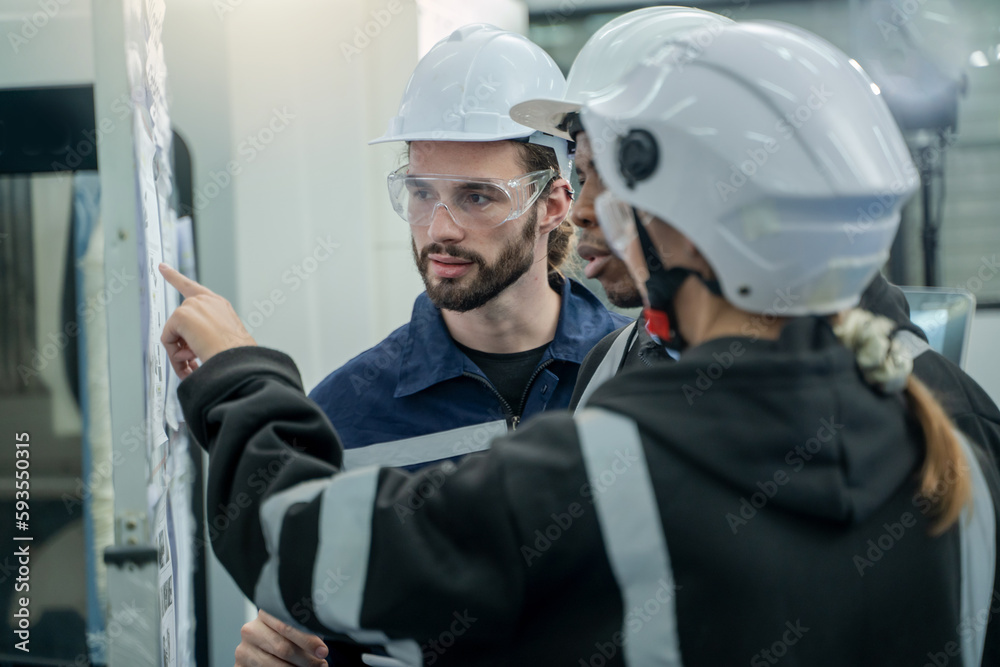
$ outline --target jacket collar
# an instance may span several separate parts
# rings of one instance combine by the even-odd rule
[[[438,383],[460,376],[465,372],[478,372],[474,364],[455,346],[440,311],[423,292],[417,297],[413,309],[401,361],[400,373],[394,394],[396,398],[416,393]],[[599,299],[581,284],[571,279],[562,279],[561,304],[556,334],[541,360],[552,359],[580,364],[587,353],[605,334],[618,326]]]

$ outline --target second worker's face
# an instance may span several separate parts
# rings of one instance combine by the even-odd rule
[[[540,240],[537,209],[534,205],[526,214],[491,228],[468,228],[459,225],[446,208],[438,207],[428,225],[411,225],[413,254],[430,300],[439,308],[464,312],[483,306],[525,275],[536,261],[546,262],[546,244]],[[419,141],[411,144],[409,150],[409,173],[454,175],[469,178],[515,179],[525,172],[512,142],[446,142]]]
[[[577,252],[586,261],[585,276],[598,279],[607,294],[609,301],[616,306],[624,308],[639,307],[643,305],[641,296],[624,262],[612,254],[598,223],[594,207],[594,200],[605,188],[595,167],[590,144],[586,132],[581,131],[575,136],[576,143],[575,166],[580,187],[569,218],[580,230]]]

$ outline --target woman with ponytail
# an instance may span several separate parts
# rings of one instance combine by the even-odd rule
[[[320,411],[304,397],[294,363],[280,352],[232,342],[241,324],[222,299],[171,271],[164,274],[187,298],[166,324],[162,340],[183,381],[178,391],[191,433],[210,453],[207,508],[242,508],[213,539],[214,550],[244,592],[289,627],[365,644],[383,653],[368,665],[764,666],[999,665],[1000,659],[996,474],[977,443],[955,428],[931,393],[912,374],[912,360],[890,321],[857,308],[862,291],[886,260],[904,202],[917,188],[917,174],[885,104],[858,64],[820,38],[788,25],[745,23],[671,37],[614,86],[584,104],[580,116],[607,192],[596,199],[597,216],[611,248],[625,260],[643,297],[648,332],[681,354],[678,362],[628,369],[597,388],[577,414],[547,413],[493,442],[489,450],[415,472],[371,466],[341,471],[341,443]]]
[[[619,83],[616,90],[585,105],[580,118],[588,134],[617,137],[594,151],[594,162],[608,190],[596,200],[597,217],[611,246],[623,257],[643,295],[649,332],[683,354],[679,363],[642,382],[638,373],[611,380],[592,395],[587,406],[629,414],[648,433],[648,419],[635,414],[636,390],[678,386],[697,418],[665,413],[672,425],[656,443],[690,462],[708,482],[687,493],[701,508],[724,512],[732,539],[710,523],[696,536],[700,552],[713,554],[710,564],[677,571],[704,595],[721,597],[738,582],[719,615],[723,624],[742,622],[766,645],[766,627],[777,627],[783,615],[820,629],[823,637],[798,636],[752,655],[749,664],[772,664],[786,653],[798,664],[1000,664],[1000,588],[996,587],[998,474],[983,448],[959,431],[929,389],[912,374],[913,359],[891,319],[854,307],[888,255],[903,206],[920,183],[905,144],[875,85],[855,62],[818,37],[790,26],[746,24],[724,28],[705,49],[692,35],[665,43]],[[682,618],[697,602],[679,595],[680,647],[709,658],[703,664],[734,664],[741,660],[730,644],[718,645],[708,627]],[[689,563],[691,549],[677,543],[692,522],[668,511],[661,514],[670,556]],[[676,464],[648,451],[654,488],[683,496],[685,488],[667,483]]]

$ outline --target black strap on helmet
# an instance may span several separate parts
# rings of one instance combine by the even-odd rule
[[[566,132],[574,142],[578,133],[585,130],[581,121],[579,112],[569,112],[564,115],[562,120],[556,127],[556,129]]]
[[[637,210],[633,207],[633,214],[641,247],[644,255],[649,275],[646,286],[650,308],[646,309],[645,315],[649,331],[660,339],[662,343],[681,352],[689,345],[680,333],[675,306],[675,301],[677,293],[687,278],[694,275],[716,296],[722,297],[722,290],[718,280],[708,279],[697,271],[684,267],[666,268],[645,226],[641,221]]]

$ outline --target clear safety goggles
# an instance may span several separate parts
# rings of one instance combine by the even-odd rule
[[[556,175],[556,170],[549,169],[532,172],[510,180],[486,178],[469,178],[453,175],[407,173],[410,165],[405,165],[388,176],[388,189],[393,208],[402,219],[414,226],[429,226],[440,206],[446,209],[458,226],[468,229],[481,229],[492,228],[523,215],[537,200],[546,186]]]
[[[594,205],[600,227],[603,232],[609,248],[620,258],[625,258],[627,248],[637,239],[638,235],[636,224],[636,212],[643,225],[648,226],[653,219],[652,215],[634,208],[629,204],[619,199],[608,189],[595,198]]]

